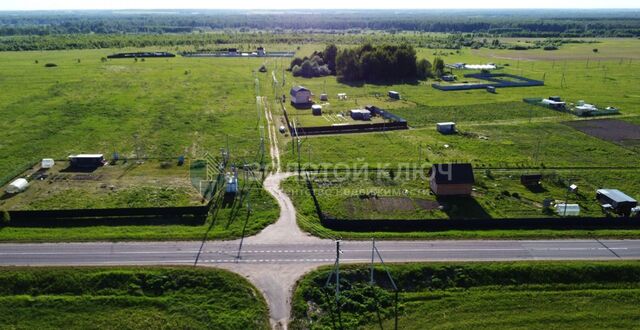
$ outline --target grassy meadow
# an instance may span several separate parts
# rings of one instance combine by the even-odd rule
[[[399,289],[398,329],[478,329],[482,328],[503,329],[523,328],[546,329],[550,327],[566,329],[605,328],[635,328],[640,319],[636,307],[640,299],[638,276],[640,269],[637,262],[540,262],[431,264],[389,264],[389,271]],[[369,286],[369,265],[349,265],[341,268],[341,280],[340,315],[336,311],[333,292],[323,293],[323,287],[330,270],[326,267],[307,275],[299,282],[294,295],[292,329],[325,329],[339,323],[345,329],[385,329],[394,327],[394,298],[390,283],[382,267],[377,267],[375,275],[376,287]],[[334,288],[330,285],[328,291]]]
[[[31,52],[0,52],[0,88],[3,92],[0,97],[0,151],[3,156],[0,160],[0,173],[7,175],[23,164],[47,157],[61,159],[72,153],[104,153],[109,159],[113,151],[131,159],[135,155],[136,138],[146,157],[176,159],[180,155],[197,158],[207,153],[218,155],[220,148],[226,146],[227,138],[234,156],[254,160],[260,145],[255,99],[255,86],[252,72],[263,63],[262,59],[233,58],[227,59],[192,58],[132,59],[113,59],[102,63],[101,58],[119,50],[98,50]],[[45,63],[54,63],[58,67],[45,67]]]
[[[228,145],[234,162],[256,162],[259,158],[262,114],[256,112],[256,84],[253,74],[265,59],[232,58],[226,59],[197,58],[127,59],[115,59],[104,62],[100,59],[115,52],[138,50],[102,49],[35,52],[0,52],[0,144],[0,177],[3,183],[23,172],[25,168],[42,158],[65,159],[69,153],[103,153],[108,160],[115,151],[123,158],[134,159],[141,150],[141,156],[175,162],[180,154],[192,159],[200,158],[208,153],[219,157],[220,149]],[[99,240],[188,240],[204,238],[207,232],[210,239],[233,238],[256,233],[277,219],[277,205],[267,192],[257,187],[252,193],[252,213],[245,224],[246,206],[241,206],[240,217],[229,209],[222,209],[203,226],[125,226],[58,228],[30,228],[0,227],[0,241],[76,241]],[[20,202],[30,208],[111,207],[121,205],[146,205],[191,204],[190,191],[167,192],[172,180],[188,181],[189,173],[179,173],[164,180],[155,173],[140,176],[128,171],[128,176],[118,180],[123,186],[140,185],[114,194],[95,195],[87,191],[98,190],[98,184],[84,183],[89,187],[68,189],[64,194],[43,193]],[[54,63],[58,67],[44,67],[48,63]],[[51,190],[50,186],[43,186],[43,190]]]
[[[264,134],[264,111],[256,103],[256,94],[264,95],[274,114],[274,126],[284,123],[274,96],[288,95],[290,86],[301,84],[311,89],[317,97],[325,91],[329,96],[326,117],[314,117],[294,109],[310,125],[336,123],[337,113],[371,104],[390,110],[410,121],[411,130],[380,133],[304,137],[300,149],[302,162],[313,168],[353,167],[386,168],[397,166],[427,167],[433,162],[470,162],[483,173],[485,168],[536,169],[541,172],[565,171],[560,177],[583,183],[585,214],[596,214],[590,190],[599,187],[618,188],[637,198],[638,169],[640,162],[636,148],[622,146],[595,138],[567,126],[563,122],[584,119],[522,102],[522,98],[558,95],[571,102],[582,99],[600,106],[617,106],[622,112],[614,118],[640,125],[640,78],[635,73],[640,66],[638,55],[640,41],[629,39],[602,39],[596,44],[567,44],[555,51],[530,50],[524,51],[479,49],[448,50],[417,48],[419,58],[442,57],[446,63],[496,63],[503,67],[500,71],[545,80],[545,87],[499,89],[496,95],[483,90],[444,92],[431,88],[432,81],[409,81],[386,84],[341,84],[334,77],[310,78],[293,77],[287,70],[289,59],[249,58],[200,58],[116,59],[105,61],[100,59],[110,53],[140,49],[119,49],[13,52],[0,52],[0,174],[1,182],[5,182],[24,170],[24,166],[45,157],[63,158],[72,153],[104,153],[108,159],[113,152],[132,159],[141,150],[143,156],[174,161],[180,154],[194,160],[208,154],[219,155],[220,149],[229,145],[233,164],[253,162],[259,160],[260,139]],[[231,213],[223,210],[203,227],[167,226],[157,227],[29,228],[0,227],[0,240],[65,240],[198,239],[209,230],[210,238],[230,238],[242,235],[243,221],[227,220]],[[538,214],[538,204],[544,197],[563,199],[560,186],[552,186],[548,193],[531,193],[514,183],[514,178],[481,181],[485,186],[478,187],[476,201],[490,217],[518,216],[517,209],[529,215]],[[255,194],[258,205],[249,219],[246,234],[255,233],[277,218],[277,204],[262,190]],[[298,158],[288,135],[278,134],[283,170],[296,170]],[[76,206],[85,202],[78,193],[54,198],[39,197],[37,204]],[[299,57],[324,48],[323,44],[265,45],[267,49],[298,50]],[[435,131],[435,122],[455,121],[461,134],[444,136]],[[163,191],[133,191],[126,199],[163,200]],[[397,191],[425,188],[425,181],[394,182]],[[344,211],[342,200],[335,196],[326,203],[338,214]],[[421,211],[412,215],[427,218],[450,217],[445,212]],[[373,189],[378,183],[352,182],[348,188]],[[304,197],[293,196],[304,215],[309,213]],[[386,97],[388,90],[400,91],[402,101],[392,101]],[[90,205],[109,205],[123,201],[99,198]],[[602,235],[636,235],[626,231],[601,231]],[[518,194],[522,199],[501,197],[505,191]],[[504,233],[473,233],[474,237],[485,235],[503,237]],[[337,101],[337,93],[346,93],[349,100]],[[268,73],[254,72],[263,64],[267,66]],[[444,234],[418,233],[418,238]],[[596,176],[585,168],[601,169]],[[300,219],[315,226],[314,219]],[[272,70],[279,83],[273,85]],[[389,217],[383,213],[365,216]],[[584,234],[564,232],[560,236]],[[464,72],[454,71],[462,79]],[[426,193],[421,199],[433,199]],[[57,67],[44,67],[53,62]]]
[[[479,49],[446,50],[418,49],[418,58],[424,57],[431,60],[436,56],[442,57],[446,63],[464,62],[477,64],[492,62],[504,67],[500,71],[546,81],[543,87],[501,88],[496,95],[480,90],[444,92],[431,88],[432,81],[407,82],[387,85],[365,84],[352,86],[341,84],[330,78],[301,78],[287,77],[287,81],[308,87],[317,95],[324,90],[330,95],[330,103],[347,102],[353,108],[363,104],[356,99],[380,95],[380,108],[387,108],[407,119],[413,130],[407,131],[341,136],[307,137],[301,147],[303,155],[311,154],[311,163],[332,163],[362,161],[370,164],[416,162],[420,147],[440,148],[446,143],[455,150],[426,152],[427,162],[454,160],[496,164],[502,162],[512,165],[536,161],[548,166],[638,165],[637,154],[568,128],[560,122],[582,119],[575,116],[525,104],[522,98],[558,95],[569,102],[584,100],[602,107],[614,106],[622,110],[620,115],[614,118],[635,122],[639,119],[640,78],[634,73],[640,66],[637,56],[640,40],[604,39],[595,44],[566,44],[556,51],[529,50],[525,51]],[[489,139],[470,139],[457,136],[443,136],[435,131],[435,124],[442,121],[455,121],[460,131],[484,136]],[[297,163],[297,158],[291,154],[291,141],[283,138],[281,142],[285,157],[285,163]],[[403,100],[400,107],[394,106],[385,96],[390,89],[401,93]],[[336,101],[336,95],[341,92],[348,93],[349,101]],[[538,139],[542,144],[537,158],[531,149],[537,148]],[[459,79],[470,71],[454,70]],[[311,52],[312,46],[306,46],[300,53]],[[595,54],[592,48],[599,48]]]
[[[73,268],[3,268],[0,277],[0,329],[47,329],[54,328],[77,329],[169,329],[269,329],[267,305],[258,290],[239,276],[223,270],[213,269],[171,268],[106,268],[77,267]]]
[[[482,90],[444,92],[431,88],[432,81],[407,82],[387,85],[365,84],[348,86],[323,78],[290,78],[314,90],[327,91],[331,97],[340,92],[346,92],[351,98],[346,102],[357,108],[355,99],[378,94],[381,106],[409,120],[410,130],[378,133],[304,137],[300,146],[302,166],[322,171],[338,169],[340,174],[370,169],[395,170],[396,177],[403,178],[402,168],[428,168],[432,163],[471,162],[476,170],[477,182],[473,196],[474,208],[460,208],[455,212],[414,208],[381,210],[369,200],[357,200],[360,194],[376,193],[379,197],[408,198],[436,201],[424,179],[403,179],[389,180],[388,174],[379,180],[353,178],[332,186],[323,187],[323,179],[317,182],[321,205],[328,213],[340,217],[372,219],[477,217],[508,218],[547,216],[542,211],[542,201],[548,198],[558,201],[565,201],[565,188],[572,183],[579,185],[580,193],[568,199],[581,205],[582,215],[599,216],[603,214],[594,197],[597,188],[617,188],[636,198],[640,196],[638,189],[640,158],[632,144],[623,146],[588,135],[568,126],[564,122],[588,119],[524,103],[522,98],[558,95],[568,102],[583,100],[601,107],[614,106],[621,110],[621,115],[608,117],[636,124],[640,123],[639,94],[639,78],[634,72],[640,65],[637,51],[640,47],[639,40],[603,39],[593,44],[566,44],[556,51],[530,50],[524,51],[480,49],[444,50],[418,49],[418,58],[442,57],[446,63],[461,62],[479,64],[493,62],[504,68],[499,71],[546,81],[544,87],[502,88],[495,95]],[[493,231],[418,233],[355,233],[337,232],[321,228],[305,186],[291,179],[283,185],[291,194],[301,213],[299,224],[311,232],[329,237],[362,238],[373,236],[391,238],[508,238],[615,236],[637,237],[638,231],[610,230],[592,231]],[[549,177],[543,181],[543,191],[531,191],[519,184],[519,175],[537,172]],[[290,139],[281,138],[284,164],[293,171],[297,168],[298,159]],[[456,121],[459,134],[443,135],[435,131],[436,122]],[[394,103],[384,96],[389,89],[399,91],[403,98],[402,103]],[[453,70],[460,79],[469,71]],[[377,176],[375,170],[370,175]]]

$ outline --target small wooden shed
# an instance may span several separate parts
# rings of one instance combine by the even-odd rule
[[[459,164],[433,164],[429,173],[430,177],[430,189],[438,196],[470,196],[472,191],[475,180],[472,165],[468,163],[461,163]]]
[[[437,123],[437,131],[443,134],[452,134],[456,133],[456,126],[455,122],[444,122],[440,123]]]

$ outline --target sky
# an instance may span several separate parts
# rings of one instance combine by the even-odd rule
[[[320,1],[282,0],[239,0],[229,1],[221,0],[115,0],[106,1],[86,0],[65,0],[61,1],[45,0],[0,0],[0,10],[56,10],[79,9],[296,9],[313,8],[336,9],[436,9],[517,8],[578,8],[582,9],[599,8],[640,8],[640,0],[544,0],[528,1],[506,0],[458,0],[454,2],[429,0],[371,0],[367,1],[355,0],[324,0]]]

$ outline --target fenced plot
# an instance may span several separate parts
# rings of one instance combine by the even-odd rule
[[[636,150],[640,151],[640,126],[622,120],[610,119],[598,119],[600,120],[577,121],[565,122],[564,124],[591,136],[623,146],[632,148]]]
[[[544,86],[544,82],[524,77],[511,74],[486,74],[481,73],[477,74],[467,74],[463,76],[466,78],[473,78],[481,82],[465,83],[455,83],[451,84],[435,83],[431,87],[444,91],[468,90],[475,89],[485,89],[490,86],[498,88],[513,87],[525,87]]]

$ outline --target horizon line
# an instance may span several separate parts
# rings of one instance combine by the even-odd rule
[[[623,10],[640,11],[640,6],[636,7],[592,7],[588,8],[568,7],[532,7],[528,8],[522,7],[509,7],[479,8],[422,8],[418,7],[396,8],[316,8],[312,7],[296,8],[73,8],[51,9],[0,9],[0,12],[34,12],[41,11],[45,12],[66,11],[177,11],[200,10],[235,11],[289,11],[310,10],[333,11],[341,10],[362,11],[404,11],[419,10],[428,11],[432,10],[451,11],[480,11],[503,10],[567,10],[582,11],[605,10]]]

